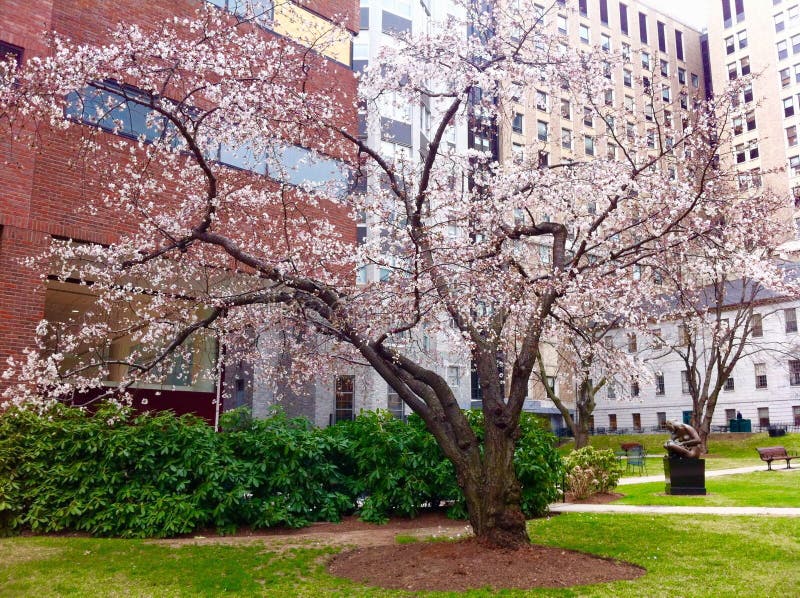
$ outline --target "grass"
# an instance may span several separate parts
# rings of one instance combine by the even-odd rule
[[[618,487],[616,491],[626,495],[614,504],[647,505],[710,506],[775,507],[793,507],[800,508],[800,469],[790,471],[763,471],[706,479],[706,488],[709,494],[705,496],[674,496],[664,495],[665,487],[664,482],[628,485]]]
[[[144,541],[54,537],[29,537],[0,539],[0,595],[27,597],[50,596],[261,596],[412,596],[407,592],[379,590],[329,576],[324,570],[324,559],[334,551],[329,549],[299,549],[271,552],[262,544],[184,546],[179,548]],[[637,580],[564,589],[500,592],[503,597],[542,596],[565,597],[580,596],[615,597],[668,596],[791,596],[800,585],[800,519],[571,514],[529,522],[531,533],[536,542],[629,561],[646,568],[648,574]],[[471,597],[496,595],[482,589],[457,595]],[[417,594],[413,596],[457,596],[443,593]]]

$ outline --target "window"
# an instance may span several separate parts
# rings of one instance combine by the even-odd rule
[[[660,72],[662,76],[667,77],[669,76],[669,62],[663,59],[660,59]]]
[[[742,31],[738,32],[737,36],[738,44],[739,49],[745,49],[748,45],[747,30]]]
[[[650,70],[651,66],[650,58],[650,54],[646,51],[642,51],[641,54],[641,65],[643,69]]]
[[[640,394],[640,387],[638,382],[636,381],[635,381],[631,383],[630,389],[630,393],[632,397],[638,397]]]
[[[334,422],[345,421],[353,420],[354,410],[354,390],[355,376],[351,375],[335,376],[335,405]]]
[[[786,132],[787,144],[790,148],[797,145],[797,129],[795,125],[793,125],[787,128],[786,127]]]
[[[590,156],[594,156],[595,151],[594,138],[588,135],[584,137],[584,150],[586,155]]]
[[[664,412],[658,412],[656,413],[657,419],[657,424],[659,429],[665,429],[666,425],[666,413]]]
[[[675,37],[676,55],[679,60],[684,60],[683,40],[683,36],[681,31],[675,30]]]
[[[633,112],[635,104],[634,103],[634,97],[625,95],[624,100],[624,108],[629,112]]]
[[[612,106],[614,101],[614,93],[613,89],[606,89],[604,93],[604,102],[606,106]]]
[[[788,44],[786,40],[782,40],[776,43],[778,59],[783,60],[788,57]]]
[[[768,427],[770,424],[769,411],[769,407],[761,407],[756,411],[758,412],[759,424],[762,427]]]
[[[404,416],[404,403],[397,392],[390,386],[388,386],[387,395],[387,410],[395,417],[402,420]]]
[[[733,131],[734,135],[738,135],[742,134],[744,129],[743,126],[743,122],[742,118],[737,116],[733,118],[732,125],[733,123]]]
[[[548,123],[544,121],[539,120],[537,123],[537,138],[541,141],[548,141]]]
[[[786,67],[779,71],[780,82],[782,87],[786,87],[790,85],[791,81],[791,73],[790,68]]]
[[[752,102],[754,97],[752,85],[750,84],[751,85],[747,85],[743,91],[743,99],[744,103],[748,103]]]
[[[790,169],[795,176],[800,175],[800,156],[791,156],[789,159],[789,165]]]
[[[785,332],[790,333],[797,332],[798,329],[797,324],[796,308],[788,308],[784,310],[785,324]]]
[[[782,12],[774,15],[774,24],[775,32],[778,33],[785,29],[784,15]]]
[[[665,382],[663,373],[655,373],[655,395],[665,395]]]
[[[629,353],[637,353],[637,337],[636,333],[632,332],[627,334],[627,349]]]
[[[647,18],[647,16],[645,13],[639,12],[639,25],[640,41],[645,44],[648,43]]]
[[[671,90],[669,86],[667,85],[663,85],[662,88],[662,101],[666,102],[670,102],[671,100]]]
[[[589,44],[590,40],[589,26],[580,23],[579,28],[579,37],[581,42],[585,44]]]
[[[766,363],[754,363],[755,381],[755,388],[760,389],[767,388],[767,378]]]
[[[725,42],[726,54],[732,54],[735,50],[735,41],[733,36],[730,36],[724,39]]]
[[[723,388],[724,391],[733,391],[735,388],[734,378],[732,377],[728,377],[725,382]]]
[[[561,135],[561,144],[562,148],[567,149],[572,149],[572,134],[571,130],[562,128]]]
[[[579,0],[578,2],[579,8],[579,12],[581,16],[588,16],[587,1],[588,0]]]
[[[629,70],[625,69],[624,71],[623,69],[623,82],[624,86],[628,87],[632,87],[632,72]]]
[[[731,13],[730,0],[722,0],[723,17],[724,27],[728,28],[732,26],[732,20]]]
[[[18,66],[22,63],[23,52],[23,48],[6,42],[0,41],[0,60],[4,60],[11,56],[15,61]]]
[[[792,408],[794,425],[796,426],[800,426],[800,406],[793,406]]]
[[[562,118],[567,120],[571,120],[571,109],[569,100],[563,99],[561,101],[561,108],[560,113]]]
[[[749,57],[744,57],[740,59],[740,71],[742,76],[745,76],[751,73],[751,69],[749,61]]]
[[[548,97],[546,93],[540,90],[536,90],[535,95],[535,104],[537,109],[541,111],[548,111]]]
[[[593,127],[593,113],[591,108],[584,107],[584,111],[583,122],[585,126],[589,127]]]
[[[792,50],[793,54],[797,54],[800,53],[800,34],[796,34],[791,37]]]
[[[627,63],[631,62],[631,48],[629,44],[623,42],[621,45],[621,52],[623,61]]]
[[[639,413],[632,413],[632,426],[635,431],[641,431],[641,414]]]
[[[613,381],[609,381],[607,387],[607,397],[610,399],[615,399],[616,397],[616,387],[614,382]]]
[[[756,120],[754,111],[750,111],[745,114],[746,123],[746,127],[748,131],[756,130]]]
[[[742,163],[746,161],[746,155],[745,148],[744,144],[737,144],[735,147],[735,155],[737,163]]]
[[[207,0],[212,4],[239,16],[246,16],[246,10],[249,4],[252,8],[255,15],[260,17],[264,17],[269,19],[273,19],[273,2],[270,0],[257,0],[247,3],[237,0]]]
[[[513,116],[512,125],[512,129],[514,133],[523,134],[523,123],[524,119],[523,114],[514,112]]]
[[[685,85],[687,82],[686,74],[686,70],[684,68],[678,67],[677,71],[678,75],[678,79],[679,83]]]
[[[790,360],[788,363],[789,367],[789,371],[790,383],[791,386],[800,386],[800,360]]]
[[[695,89],[699,88],[699,77],[696,73],[691,73],[691,81],[692,87],[696,88]]]
[[[606,52],[610,52],[611,50],[611,39],[609,35],[605,34],[601,34],[601,49]]]
[[[666,41],[666,35],[665,24],[657,20],[657,29],[658,47],[661,52],[667,52]]]
[[[609,423],[609,430],[612,431],[616,431],[617,429],[617,418],[616,414],[610,414],[608,415]]]
[[[681,372],[681,390],[683,394],[690,394],[690,390],[689,373],[686,369]]]
[[[800,20],[800,9],[797,5],[793,5],[787,9],[787,15],[789,23],[789,28],[796,26]]]
[[[608,25],[609,21],[608,16],[608,11],[607,0],[599,0],[600,10],[600,19],[602,24]]]
[[[611,143],[607,143],[607,153],[606,155],[607,159],[611,160],[615,160],[617,157],[617,146]]]
[[[736,23],[742,22],[745,18],[744,4],[744,0],[735,0],[736,16]]]
[[[73,91],[67,95],[66,116],[119,135],[153,141],[160,137],[165,125],[164,119],[153,115],[153,111],[147,105],[151,100],[150,95],[129,86],[120,86],[112,82],[105,82],[87,86],[79,91]]]
[[[738,76],[737,64],[735,62],[733,63],[729,63],[727,66],[728,76],[729,80],[735,80]]]
[[[461,376],[460,367],[455,365],[448,365],[447,368],[447,382],[451,389],[457,389],[460,385]]]
[[[557,22],[558,32],[562,35],[568,35],[568,22],[566,16],[558,14],[557,17]]]
[[[629,34],[628,13],[627,8],[628,8],[625,4],[621,3],[619,5],[620,26],[623,34],[627,35]]]

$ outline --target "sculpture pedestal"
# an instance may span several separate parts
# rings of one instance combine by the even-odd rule
[[[706,495],[705,480],[705,459],[685,458],[674,456],[664,456],[664,466],[666,485],[666,494],[673,495]]]

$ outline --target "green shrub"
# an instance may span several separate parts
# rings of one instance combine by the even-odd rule
[[[565,458],[567,488],[573,493],[576,498],[584,498],[592,494],[609,492],[616,486],[623,472],[623,467],[612,450],[608,449],[596,449],[590,445],[569,453]]]
[[[239,527],[302,526],[318,520],[338,520],[344,514],[356,511],[367,521],[384,521],[389,515],[414,516],[423,505],[451,504],[453,515],[463,514],[466,509],[451,466],[420,418],[412,416],[406,424],[385,412],[367,412],[352,421],[321,430],[302,419],[291,419],[279,412],[264,420],[254,420],[240,410],[222,416],[220,434],[198,418],[162,413],[135,415],[129,410],[102,406],[95,414],[59,405],[45,415],[12,409],[0,418],[0,534],[28,528],[38,532],[83,531],[99,536],[152,537],[172,536],[212,527],[224,532]],[[561,469],[551,436],[535,418],[524,415],[515,459],[523,491],[523,509],[527,515],[540,515],[554,498]],[[482,414],[473,411],[467,414],[473,428],[481,436]]]
[[[362,412],[354,421],[345,421],[326,429],[326,434],[335,441],[336,451],[330,458],[338,464],[348,481],[350,494],[359,497],[361,504],[359,513],[363,520],[373,522],[385,521],[390,515],[413,517],[425,503],[436,507],[442,500],[453,501],[460,497],[452,464],[445,458],[432,435],[427,432],[421,419],[413,414],[406,423],[385,411]]]

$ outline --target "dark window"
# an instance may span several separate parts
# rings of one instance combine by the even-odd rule
[[[732,26],[732,18],[731,11],[730,0],[722,0],[722,6],[724,25],[727,28]]]
[[[665,429],[666,425],[666,412],[656,412],[657,418],[658,429]]]
[[[655,395],[665,395],[665,381],[663,373],[657,373],[655,379]]]
[[[660,52],[667,52],[666,45],[666,39],[665,24],[659,21],[658,20],[657,25],[658,44]]]
[[[334,422],[352,420],[354,412],[354,383],[355,377],[350,375],[335,377],[335,413]]]
[[[607,25],[609,21],[608,18],[608,13],[607,0],[599,0],[600,10],[600,15],[601,23]]]
[[[632,422],[634,430],[638,430],[637,431],[641,430],[641,415],[638,413],[633,413],[632,416]]]
[[[523,133],[523,122],[524,116],[520,113],[514,113],[513,118],[512,124],[512,128],[513,132],[518,133]]]
[[[638,397],[640,394],[640,390],[639,383],[635,381],[631,383],[631,387],[630,392],[632,397]]]
[[[684,60],[684,59],[682,32],[677,30],[675,32],[675,37],[676,55],[679,60]]]
[[[789,308],[784,310],[785,318],[785,331],[788,333],[797,332],[798,330],[796,311],[796,308]]]
[[[619,6],[620,24],[622,33],[627,35],[629,32],[627,5],[620,3]]]
[[[735,0],[736,18],[737,22],[743,21],[745,17],[744,4],[744,0]]]
[[[725,382],[724,385],[724,390],[727,391],[733,391],[735,388],[734,378],[732,377],[728,377]],[[731,419],[733,418],[729,418],[727,419]]]
[[[23,52],[23,48],[14,45],[6,42],[0,41],[0,60],[5,60],[9,55],[13,57],[18,65],[20,65],[22,61]]]
[[[617,418],[616,414],[610,414],[608,415],[609,421],[609,428],[612,432],[617,430]]]
[[[387,410],[398,419],[403,419],[404,415],[404,404],[401,398],[392,387],[388,387],[387,398]]]
[[[587,4],[587,0],[579,0],[579,11],[581,16],[587,16],[588,14]]]
[[[647,21],[647,15],[640,12],[639,15],[639,24],[640,40],[643,44],[648,42]]]
[[[763,323],[761,314],[753,313],[751,321],[751,333],[753,337],[763,337]]]

